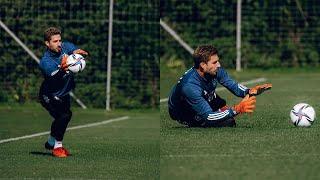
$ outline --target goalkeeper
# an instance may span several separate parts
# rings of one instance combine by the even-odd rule
[[[246,113],[250,113],[254,112],[256,103],[256,96],[271,88],[273,84],[265,84],[256,86],[250,89],[234,81],[221,66],[219,60],[218,52],[216,48],[210,45],[204,45],[199,47],[193,52],[194,66],[185,73],[171,91],[168,103],[170,117],[175,120],[190,127],[235,127],[236,123],[234,117],[239,114]],[[225,87],[236,96],[244,98],[239,104],[232,106],[227,106],[226,101],[217,95],[215,91],[218,83]]]
[[[67,157],[70,153],[63,147],[62,142],[67,126],[72,117],[72,113],[70,109],[70,97],[69,93],[75,86],[74,78],[73,74],[67,72],[68,67],[66,64],[67,57],[71,54],[76,53],[84,55],[89,54],[83,50],[77,48],[74,44],[67,42],[61,42],[61,31],[57,28],[51,27],[45,30],[44,37],[44,41],[47,48],[40,62],[40,68],[44,76],[44,80],[41,85],[39,93],[39,99],[41,104],[49,113],[53,119],[51,126],[51,131],[48,140],[45,144],[45,148],[53,151],[52,152],[53,156],[58,157]]]

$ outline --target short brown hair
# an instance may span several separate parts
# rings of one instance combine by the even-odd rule
[[[194,66],[197,70],[199,67],[201,62],[203,62],[207,63],[210,59],[211,56],[218,54],[218,52],[216,48],[214,46],[210,45],[200,45],[202,46],[198,46],[196,50],[195,50],[193,54]]]
[[[44,41],[50,41],[52,36],[55,35],[61,35],[61,30],[58,28],[54,27],[50,27],[44,31]]]

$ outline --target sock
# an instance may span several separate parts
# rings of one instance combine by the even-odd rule
[[[62,147],[62,141],[59,141],[55,140],[54,149]]]
[[[47,142],[52,146],[56,145],[55,144],[55,138],[53,136],[49,135],[48,140]]]

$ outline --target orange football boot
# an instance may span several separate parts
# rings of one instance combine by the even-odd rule
[[[56,148],[52,150],[52,155],[56,157],[62,158],[66,157],[70,155],[68,151],[64,148],[62,147],[58,147],[60,148]]]

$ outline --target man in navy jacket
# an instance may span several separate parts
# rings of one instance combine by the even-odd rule
[[[67,42],[62,42],[61,37],[61,31],[55,27],[51,27],[46,29],[44,33],[44,39],[46,47],[46,50],[40,62],[40,68],[44,77],[39,93],[39,99],[41,104],[49,113],[53,117],[53,121],[51,125],[51,132],[47,142],[45,144],[45,148],[53,151],[52,152],[53,156],[58,157],[66,157],[70,154],[62,145],[62,141],[68,124],[71,119],[72,115],[70,108],[70,97],[69,92],[75,88],[74,76],[72,72],[67,71],[68,69],[66,62],[68,55],[75,53],[85,55],[89,54],[85,51],[77,48],[74,44]]]
[[[230,77],[226,71],[221,66],[219,60],[218,52],[216,48],[210,45],[204,45],[197,48],[193,54],[194,66],[184,74],[173,88],[169,96],[168,104],[170,117],[175,120],[183,124],[185,124],[191,127],[232,127],[236,125],[235,119],[233,117],[242,113],[252,113],[255,108],[256,100],[255,96],[261,94],[262,92],[271,88],[273,84],[268,84],[260,85],[250,89],[238,83]],[[244,98],[241,102],[235,106],[229,107],[226,105],[226,101],[218,96],[215,91],[218,83],[225,87],[236,96]]]

